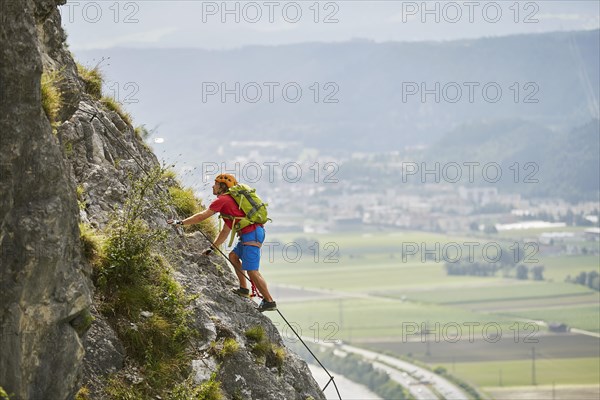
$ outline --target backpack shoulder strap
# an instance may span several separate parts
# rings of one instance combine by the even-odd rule
[[[243,218],[244,217],[235,217],[231,215],[220,213],[218,217],[224,220],[226,219],[232,221],[232,224],[230,238],[228,246],[230,247],[232,244],[234,240],[235,236],[240,229],[236,227],[237,223],[235,223]]]

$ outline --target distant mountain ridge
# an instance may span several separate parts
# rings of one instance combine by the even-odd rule
[[[400,43],[377,43],[358,41],[342,43],[311,43],[270,47],[254,46],[222,51],[191,49],[115,49],[77,52],[78,59],[89,64],[103,57],[110,57],[109,66],[104,66],[108,76],[121,88],[121,101],[126,94],[122,87],[134,77],[139,90],[133,98],[140,101],[127,107],[144,122],[161,126],[160,134],[166,138],[165,146],[168,150],[201,143],[210,149],[221,141],[252,137],[301,141],[304,145],[325,150],[339,149],[351,151],[370,149],[377,151],[417,144],[431,144],[461,124],[486,119],[518,118],[553,127],[573,127],[597,117],[600,30],[550,33],[446,42]],[[238,82],[239,103],[231,92],[221,101],[220,85],[231,91]],[[302,95],[298,102],[287,101],[294,98],[294,83],[302,89]],[[269,82],[274,83],[273,102],[269,102]],[[287,100],[281,90],[287,84],[291,84]],[[206,89],[214,89],[215,83],[220,91],[212,96]],[[263,93],[257,102],[248,101],[257,98],[257,86]],[[421,99],[421,89],[434,91]],[[498,87],[503,93],[497,97]]]
[[[595,119],[572,129],[552,130],[538,124],[521,120],[506,120],[466,124],[445,135],[440,141],[426,151],[425,158],[429,163],[437,162],[444,163],[455,161],[462,165],[463,162],[495,163],[499,164],[504,177],[494,184],[505,191],[516,192],[527,196],[544,197],[560,197],[571,201],[590,200],[598,201],[600,189],[600,121]],[[479,176],[479,184],[490,184]]]

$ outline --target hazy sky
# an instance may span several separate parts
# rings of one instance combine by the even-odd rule
[[[179,1],[159,0],[125,1],[107,0],[85,1],[70,1],[61,8],[63,24],[69,35],[69,43],[72,50],[99,49],[114,47],[189,47],[215,49],[238,47],[251,44],[270,45],[315,41],[326,42],[362,39],[385,41],[450,40],[455,39],[562,30],[596,29],[600,26],[600,2],[596,0],[584,1],[557,0],[527,1],[508,0],[504,1],[318,1]]]

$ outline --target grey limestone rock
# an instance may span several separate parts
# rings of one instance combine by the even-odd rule
[[[90,306],[90,292],[85,272],[86,265],[80,255],[77,206],[74,183],[69,179],[68,170],[59,143],[41,106],[40,85],[42,66],[39,37],[43,16],[57,11],[55,2],[37,2],[29,1],[2,1],[0,13],[0,92],[0,247],[1,251],[0,280],[0,384],[15,399],[63,399],[71,395],[76,387],[84,351],[78,332],[71,322],[77,319]]]
[[[113,327],[96,309],[91,268],[81,254],[78,222],[83,221],[102,231],[112,215],[123,207],[131,180],[159,164],[156,156],[135,134],[132,126],[85,92],[74,61],[66,46],[57,6],[66,0],[1,0],[0,5],[0,223],[0,385],[15,399],[71,399],[83,384],[95,399],[107,398],[103,391],[107,376],[118,371],[136,383],[144,380],[143,371],[128,365],[128,356]],[[268,399],[324,399],[304,361],[285,349],[282,363],[278,365],[271,356],[257,357],[244,333],[257,324],[265,329],[268,341],[279,348],[284,346],[280,336],[268,317],[258,312],[255,304],[232,293],[237,281],[229,266],[217,255],[205,256],[200,253],[209,245],[199,233],[182,237],[173,233],[170,260],[175,270],[175,277],[188,294],[198,295],[193,305],[193,324],[200,334],[193,346],[198,358],[188,367],[198,384],[216,374],[227,398]],[[41,106],[40,78],[44,68],[61,71],[60,89],[63,97],[56,126],[52,127]],[[234,339],[239,345],[238,351],[223,359],[211,351],[212,342],[222,343],[226,338]],[[151,228],[166,228],[165,216],[158,213],[146,221]]]

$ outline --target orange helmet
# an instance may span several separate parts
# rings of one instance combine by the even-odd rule
[[[221,182],[225,183],[228,188],[230,188],[233,186],[237,185],[237,182],[234,176],[230,174],[219,174],[215,179],[216,182]]]

